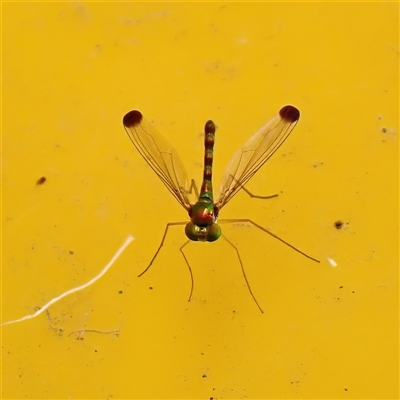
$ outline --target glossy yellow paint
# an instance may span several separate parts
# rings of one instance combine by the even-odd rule
[[[91,279],[103,268],[129,233],[136,238],[105,276],[90,287],[61,300],[37,318],[2,327],[2,398],[96,398],[100,399],[137,398],[259,398],[398,398],[398,59],[398,3],[72,3],[19,3],[2,3],[3,98],[2,113],[3,166],[2,321],[8,321],[32,313],[54,297]],[[152,269],[139,279],[158,246],[167,221],[186,221],[188,217],[133,148],[121,124],[124,113],[138,108],[176,148],[197,184],[201,177],[203,125],[210,118],[217,124],[214,187],[234,151],[285,104],[292,104],[302,111],[299,124],[286,142],[246,187],[260,196],[277,193],[281,196],[264,202],[240,193],[221,212],[220,218],[250,218],[321,261],[315,264],[262,232],[242,224],[223,226],[223,232],[239,249],[253,292],[266,313],[261,314],[247,291],[236,254],[228,242],[192,243],[185,249],[196,280],[192,302],[187,302],[191,279],[178,248],[186,241],[182,227],[173,227]],[[336,261],[335,268],[325,258]]]

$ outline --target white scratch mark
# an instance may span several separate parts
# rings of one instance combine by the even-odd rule
[[[39,315],[47,309],[51,305],[55,303],[65,297],[73,293],[81,290],[91,285],[103,276],[113,264],[122,253],[129,244],[134,240],[133,236],[129,235],[122,246],[118,250],[107,265],[105,267],[99,274],[86,283],[82,285],[75,288],[69,290],[63,293],[59,296],[52,299],[46,304],[33,314],[25,316],[19,319],[3,322],[0,326],[11,324],[24,321],[24,320],[33,318]]]
[[[338,264],[332,259],[327,257],[326,259],[329,264],[333,267],[336,267]]]

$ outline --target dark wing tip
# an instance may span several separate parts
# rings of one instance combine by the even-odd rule
[[[283,119],[287,122],[292,123],[298,121],[300,116],[300,113],[298,109],[290,105],[285,105],[279,112],[279,113],[282,119]]]
[[[129,112],[123,117],[123,122],[124,126],[128,128],[131,127],[138,125],[142,120],[143,116],[141,112],[137,110],[133,110]]]

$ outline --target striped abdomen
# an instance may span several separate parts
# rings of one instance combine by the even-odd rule
[[[205,148],[204,161],[203,182],[201,187],[200,198],[208,198],[212,203],[213,199],[212,178],[213,150],[215,139],[215,130],[216,128],[214,122],[210,120],[205,123],[205,140],[204,144]]]

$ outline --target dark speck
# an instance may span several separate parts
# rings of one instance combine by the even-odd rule
[[[202,378],[206,378],[207,376],[208,375],[204,374],[203,373]]]
[[[334,227],[337,229],[342,229],[344,225],[344,222],[343,222],[339,220],[335,222],[334,223]]]
[[[122,294],[124,292],[121,290],[117,293]]]
[[[45,183],[46,181],[46,176],[45,178],[44,176],[40,178],[36,181],[36,185],[41,185]]]

